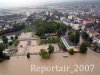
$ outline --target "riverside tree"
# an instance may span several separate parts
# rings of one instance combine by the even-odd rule
[[[5,44],[0,44],[0,62],[1,62],[6,59],[10,59],[10,57],[5,55],[3,52],[5,48],[4,45]]]
[[[2,39],[3,43],[8,43],[8,38],[6,36],[2,36]]]
[[[16,34],[15,39],[18,39],[18,36]]]
[[[76,46],[79,42],[80,40],[80,34],[77,30],[75,33],[75,39],[74,37],[75,41]]]
[[[49,45],[48,49],[48,53],[51,54],[54,52],[54,46],[50,45]]]
[[[80,38],[80,34],[77,30],[76,32],[70,32],[68,33],[69,37],[70,40],[77,45],[79,42]]]
[[[87,51],[88,43],[86,42],[82,42],[80,46],[80,53],[84,53],[82,54],[87,53]]]
[[[49,54],[45,49],[41,49],[39,53],[40,56],[45,59],[49,58]]]
[[[83,39],[87,40],[89,37],[90,36],[86,33],[88,32],[83,31],[82,34]]]
[[[64,33],[68,30],[67,29],[66,25],[62,24],[63,23],[58,23],[53,21],[49,21],[49,22],[45,20],[38,19],[38,21],[37,19],[34,23],[33,21],[34,25],[36,25],[37,30],[36,34],[39,36],[44,36],[44,34],[51,33],[57,33],[58,35],[59,36],[64,35],[62,34],[66,34]]]

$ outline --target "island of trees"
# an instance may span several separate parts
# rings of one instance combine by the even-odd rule
[[[63,35],[63,33],[64,35],[67,30],[67,26],[61,23],[59,23],[52,21],[47,21],[39,19],[37,20],[34,22],[33,22],[37,29],[36,34],[37,35],[41,37],[45,35],[46,34],[50,33],[54,33],[58,35],[59,36]]]

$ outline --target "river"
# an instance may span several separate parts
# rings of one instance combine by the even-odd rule
[[[87,54],[83,55],[82,54],[78,54],[78,53],[73,55],[66,58],[63,57],[64,54],[62,53],[56,53],[52,55],[50,59],[46,60],[42,59],[40,56],[36,55],[32,55],[30,59],[27,59],[26,56],[15,56],[10,58],[12,59],[8,60],[4,61],[5,62],[0,63],[0,75],[41,75],[41,72],[34,72],[32,71],[31,73],[31,65],[44,66],[50,66],[61,65],[59,66],[67,65],[72,67],[72,69],[68,72],[55,72],[57,71],[51,72],[52,71],[48,72],[47,71],[42,74],[45,75],[100,75],[100,54],[94,52],[90,50],[89,50]],[[90,71],[88,72],[82,71],[84,72],[74,72],[73,69],[73,65],[87,65],[85,64],[90,65],[95,65],[93,70],[91,73]]]

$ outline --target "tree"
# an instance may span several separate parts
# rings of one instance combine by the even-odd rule
[[[69,39],[73,42],[75,43],[75,33],[73,32],[68,32]]]
[[[9,42],[9,46],[10,46],[14,43],[11,42],[13,41]]]
[[[2,43],[0,43],[0,51],[3,51],[5,49]]]
[[[32,22],[33,20],[34,19],[30,16],[29,16],[26,21],[28,21]]]
[[[27,56],[27,58],[30,58],[30,53],[28,53]]]
[[[68,32],[69,38],[71,41],[77,45],[79,42],[80,38],[80,34],[77,30],[76,32]]]
[[[100,16],[96,16],[95,18],[99,20],[100,20]]]
[[[58,45],[59,45],[60,49],[64,50],[62,51],[67,51],[66,47],[62,41],[60,41]]]
[[[73,28],[69,25],[68,27],[67,25],[67,29],[69,29],[69,30]]]
[[[4,53],[1,51],[0,52],[0,59],[3,58]]]
[[[16,34],[15,39],[18,39],[18,36]]]
[[[61,27],[63,36],[65,34],[67,30],[66,25],[63,25],[62,23]]]
[[[6,59],[10,59],[10,57],[5,55],[3,52],[4,49],[6,48],[7,44],[5,43],[2,44],[1,42],[0,47],[0,62],[1,62]]]
[[[3,50],[5,49],[2,43],[0,45],[0,62],[4,60],[4,55]]]
[[[11,40],[13,40],[14,39],[11,35]]]
[[[61,23],[59,28],[59,23],[57,26],[58,30],[57,28],[57,34],[60,38],[60,36],[65,34],[67,30],[66,26],[62,24]]]
[[[53,21],[49,21],[49,22],[45,20],[39,20],[41,19],[37,20],[34,22],[34,26],[35,24],[37,28],[37,33],[35,33],[39,36],[42,36],[47,33],[56,33],[57,31],[58,36],[60,36],[64,34],[65,34],[65,33],[67,30],[66,25],[62,24],[63,23],[58,23]]]
[[[94,45],[94,50],[96,51],[99,47],[99,46],[96,42]]]
[[[3,43],[8,43],[8,38],[6,36],[2,36]]]
[[[9,46],[12,46],[13,44],[11,40],[9,43]]]
[[[92,37],[89,37],[88,40],[91,44],[93,41]]]
[[[0,50],[2,50],[2,51],[6,49],[7,47],[8,49],[8,44],[6,43],[1,43],[0,46]]]
[[[12,41],[14,46],[17,46],[19,42],[18,40],[14,39]]]
[[[49,54],[45,49],[41,49],[39,53],[40,56],[45,59],[49,58]]]
[[[82,35],[83,39],[87,40],[89,37],[89,35],[84,31],[83,30]]]
[[[62,34],[62,30],[60,29],[58,29],[57,32],[58,37],[60,37]]]
[[[44,36],[45,32],[46,32],[45,28],[41,27],[37,30],[36,34],[39,36]]]
[[[75,33],[75,38],[74,38],[76,46],[79,42],[80,40],[80,34],[77,30]]]
[[[73,55],[74,54],[74,50],[72,49],[70,49],[69,52],[70,55]]]
[[[84,53],[82,54],[87,53],[87,46],[88,46],[87,42],[82,42],[80,46],[80,53]]]
[[[48,49],[48,53],[51,54],[54,52],[54,46],[50,45],[49,45]]]

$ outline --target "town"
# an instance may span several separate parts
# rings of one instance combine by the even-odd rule
[[[98,1],[92,3],[86,2],[74,3],[74,6],[73,3],[64,3],[47,5],[39,7],[22,8],[14,9],[9,9],[9,13],[5,10],[0,11],[0,74],[3,75],[12,75],[16,74],[20,75],[24,74],[25,75],[31,75],[34,73],[29,72],[30,68],[29,66],[32,64],[38,65],[42,66],[51,64],[56,65],[56,64],[60,65],[67,64],[71,65],[76,63],[77,64],[86,64],[91,65],[91,64],[96,66],[94,72],[89,72],[89,74],[88,74],[84,72],[83,74],[87,75],[91,75],[100,74],[99,70],[100,66],[99,68],[100,45],[100,2]],[[56,73],[54,74],[64,75],[67,73]],[[7,70],[1,65],[6,65],[7,69],[9,69],[9,70],[5,71]],[[78,74],[77,74],[75,71],[75,75],[82,75],[80,71]],[[12,66],[16,66],[16,72]],[[39,75],[41,74],[36,72],[35,74]],[[48,73],[48,72],[44,74],[47,75]],[[23,67],[19,66],[23,65]],[[49,73],[51,74],[53,74],[54,73]],[[70,73],[67,74],[71,75]],[[23,71],[25,70],[26,72]],[[12,71],[14,72],[9,72]],[[9,68],[10,65],[10,69]]]

